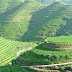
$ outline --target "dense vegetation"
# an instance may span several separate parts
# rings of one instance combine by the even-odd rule
[[[0,67],[0,72],[38,72],[34,70],[29,67],[26,67],[24,68],[18,65],[10,67],[9,64],[8,66],[4,66]]]
[[[0,72],[20,72],[18,71],[25,72],[37,72],[41,71],[43,72],[46,71],[44,72],[48,71],[46,72],[51,71],[53,72],[54,71],[58,72],[56,71],[65,72],[72,71],[72,65],[66,65],[58,66],[46,67],[35,68],[31,67],[24,67],[26,68],[19,66],[21,65],[17,65],[10,67],[9,65],[7,66],[0,67]]]
[[[68,51],[63,50],[65,51],[62,50],[58,50],[46,48],[44,45],[46,43],[42,43],[44,44],[41,44],[35,48],[30,51],[28,51],[23,54],[16,60],[16,64],[21,65],[44,65],[56,63],[62,63],[65,62],[63,63],[68,62],[72,61],[72,50]],[[15,65],[15,62],[12,63]]]

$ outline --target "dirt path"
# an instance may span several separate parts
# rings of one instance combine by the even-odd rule
[[[48,67],[55,66],[59,66],[63,65],[72,64],[72,62],[67,62],[69,63],[64,63],[56,64],[44,65],[32,65],[32,67]],[[24,67],[30,67],[28,66],[21,66]]]
[[[17,53],[16,59],[17,57],[18,59],[19,54],[26,51],[31,50],[33,48],[28,48],[30,49],[23,50]]]

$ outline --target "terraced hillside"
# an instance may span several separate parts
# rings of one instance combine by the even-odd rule
[[[55,49],[59,49],[62,50],[60,49],[69,50],[71,49],[72,51],[72,36],[58,36],[56,37],[49,37],[45,40],[46,42],[45,46],[48,48]]]
[[[29,71],[27,70],[33,71],[37,71],[29,68],[23,68],[20,66],[25,65],[44,65],[51,64],[56,63],[54,64],[61,63],[72,62],[72,5],[68,5],[62,2],[59,2],[57,1],[50,5],[49,6],[45,5],[43,5],[49,1],[49,0],[15,0],[17,1],[11,0],[0,0],[0,66],[4,66],[7,65],[8,67],[4,67],[0,67],[0,71],[4,70],[3,72],[6,70],[10,71],[19,71],[17,68],[23,71]],[[31,51],[28,51],[22,53],[19,58],[18,56],[19,54],[28,49]],[[9,68],[11,69],[8,69],[9,67],[9,65],[12,61],[12,67]],[[40,45],[36,46],[33,42],[35,42]],[[62,47],[68,49],[61,49]],[[34,49],[30,50],[30,48],[32,48]],[[55,48],[59,48],[60,49],[55,49]],[[51,3],[50,1],[49,5]],[[59,36],[61,37],[56,37]],[[32,47],[36,47],[34,48]],[[16,58],[17,56],[17,60]],[[52,1],[54,0],[51,0]],[[16,60],[13,60],[14,59]]]
[[[72,45],[72,36],[59,36],[55,37],[50,37],[45,40],[47,43],[51,43],[61,45]]]
[[[19,65],[23,66],[26,65],[24,66],[28,65],[26,66],[33,65],[44,65],[55,64],[62,63],[71,62],[72,60],[72,50],[61,50],[51,49],[45,46],[45,43],[43,43],[39,45],[30,51],[28,51],[21,55],[20,56],[17,60],[16,58],[16,64],[14,60],[13,65]]]
[[[31,48],[35,45],[32,43],[24,42],[26,43],[21,42],[8,40],[0,37],[0,66],[5,65],[11,62],[11,60],[15,59],[17,54],[17,52],[22,51],[20,50],[25,50],[29,48]]]
[[[25,65],[29,66],[30,65],[42,65],[55,64],[62,63],[71,62],[72,60],[72,39],[71,41],[72,36],[61,36],[59,37],[50,37],[49,39],[49,36],[47,40],[46,38],[46,41],[40,44],[33,49],[29,51],[28,51],[23,54],[18,58],[16,60],[16,64],[14,60],[13,65],[17,64],[15,65],[21,65],[21,66]],[[65,47],[70,46],[71,46],[71,49],[67,48],[69,49],[61,49],[62,46],[67,46]],[[60,47],[58,48],[60,49],[56,49],[53,47],[56,47],[52,45],[54,44],[55,44]],[[46,46],[46,44],[48,44],[48,43],[52,44],[49,46],[50,45]]]

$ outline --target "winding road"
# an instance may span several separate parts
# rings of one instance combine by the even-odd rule
[[[26,51],[31,50],[33,48],[28,48],[30,49],[23,50],[17,53],[16,59],[17,57],[18,59],[19,54]]]
[[[57,66],[63,65],[72,64],[72,62],[67,62],[69,63],[64,63],[56,64],[44,65],[32,65],[31,67],[46,67]],[[19,52],[18,52],[16,57],[18,58],[19,54],[26,51],[31,50],[33,48],[28,48],[30,49],[23,50]],[[29,67],[31,66],[21,66],[24,67]]]
[[[72,62],[67,62],[69,63],[64,63],[56,64],[44,65],[32,65],[31,67],[48,67],[55,66],[59,66],[63,65],[72,64]],[[29,67],[31,66],[21,66],[24,67]]]

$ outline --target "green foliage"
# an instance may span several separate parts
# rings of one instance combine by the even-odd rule
[[[34,70],[29,67],[24,67],[24,68],[19,65],[14,65],[16,66],[6,66],[0,67],[0,72],[38,72]]]
[[[63,71],[61,72],[65,71],[65,67],[63,66],[61,66],[60,69],[60,71]]]
[[[28,67],[24,67],[24,68],[18,65],[14,66],[12,66],[11,71],[14,72],[37,72],[32,69]]]
[[[72,36],[59,36],[55,37],[49,37],[45,40],[47,43],[51,43],[61,45],[72,45]]]
[[[0,68],[0,72],[10,72],[9,65],[5,66],[1,66]]]

